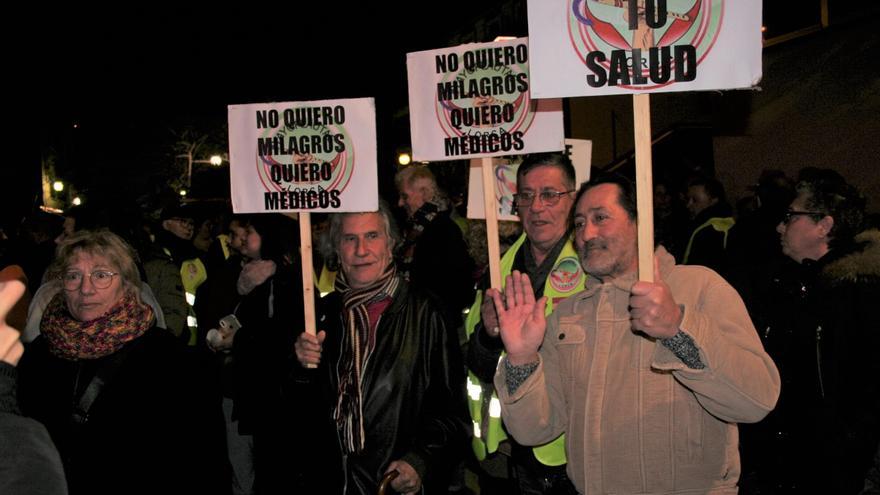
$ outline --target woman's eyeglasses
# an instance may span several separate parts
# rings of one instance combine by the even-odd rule
[[[88,274],[91,284],[98,289],[105,289],[110,287],[114,276],[120,273],[104,270],[96,270]],[[74,291],[79,289],[82,285],[85,274],[77,271],[69,271],[64,273],[60,276],[64,289],[68,291]]]
[[[782,223],[788,224],[792,221],[794,217],[799,216],[806,215],[814,217],[814,219],[818,219],[825,215],[820,212],[799,211],[789,210],[784,213],[782,219]]]

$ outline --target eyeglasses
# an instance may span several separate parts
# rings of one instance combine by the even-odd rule
[[[513,195],[514,204],[519,207],[528,207],[532,205],[536,197],[539,197],[542,205],[547,206],[554,206],[559,203],[561,197],[567,194],[574,192],[574,190],[560,192],[549,190],[536,193],[531,192],[517,193]]]
[[[789,210],[784,213],[781,222],[785,224],[789,224],[795,216],[808,215],[813,217],[816,219],[820,218],[826,214],[819,212],[799,211]]]
[[[104,270],[96,270],[88,274],[91,284],[98,289],[105,289],[110,287],[114,276],[120,273]],[[84,277],[83,273],[76,271],[69,271],[64,273],[60,276],[64,289],[68,291],[76,291],[81,287]]]

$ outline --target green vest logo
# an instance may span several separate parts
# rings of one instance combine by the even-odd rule
[[[567,257],[558,261],[549,275],[550,286],[556,291],[562,293],[570,292],[576,289],[581,272],[581,267],[576,257]]]

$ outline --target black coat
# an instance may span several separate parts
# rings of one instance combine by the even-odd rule
[[[229,259],[208,268],[210,275],[198,288],[196,292],[196,300],[193,308],[197,316],[198,327],[197,346],[205,346],[205,338],[209,330],[219,328],[219,320],[229,314],[233,314],[241,298],[237,291],[237,281],[242,269],[242,257],[233,254]]]
[[[16,369],[7,363],[0,361],[0,493],[19,495],[65,495],[67,491],[63,468],[59,455],[44,426],[32,419],[22,417],[18,408],[15,392]]]
[[[124,359],[115,373],[109,378],[89,410],[88,420],[83,425],[73,426],[71,420],[73,405],[98,371],[113,355],[91,360],[69,361],[51,355],[43,335],[35,340],[28,348],[20,364],[19,396],[23,412],[46,426],[62,457],[71,494],[118,493],[228,493],[231,486],[227,467],[224,424],[219,392],[203,375],[203,369],[178,341],[166,330],[154,328],[126,345]]]
[[[716,230],[711,226],[702,229],[697,232],[698,228],[710,219],[732,217],[731,207],[725,203],[717,203],[702,211],[692,220],[687,239],[684,239],[683,246],[688,246],[689,241],[691,246],[687,264],[692,265],[699,265],[708,267],[723,275],[727,267],[725,240],[725,233]],[[693,242],[689,240],[693,235]]]
[[[342,303],[340,295],[334,292],[324,298],[318,327],[327,331],[321,364],[313,382],[324,396],[323,413],[315,416],[325,418],[323,436],[314,442],[325,448],[322,454],[336,457],[319,459],[316,474],[327,466],[339,467],[343,472],[323,472],[324,479],[344,482],[348,488],[347,493],[368,494],[376,493],[378,484],[390,462],[401,459],[406,461],[419,473],[428,493],[446,493],[450,471],[465,454],[469,434],[464,388],[463,366],[455,335],[446,330],[446,323],[435,302],[401,284],[393,301],[380,317],[376,337],[376,346],[365,372],[363,388],[364,429],[366,433],[364,453],[349,456],[342,462],[338,438],[330,419],[336,402],[337,380],[336,373],[342,330]]]
[[[224,373],[231,386],[234,401],[233,418],[239,420],[239,433],[254,435],[254,451],[255,485],[258,493],[307,493],[303,489],[303,479],[307,474],[302,456],[308,453],[310,431],[304,427],[298,405],[302,401],[308,401],[308,397],[286,397],[282,395],[282,387],[289,372],[290,361],[298,331],[303,327],[303,303],[302,278],[299,266],[278,264],[274,275],[242,297],[235,313],[242,325],[235,335],[230,362],[226,364]]]
[[[427,226],[415,242],[413,260],[410,269],[410,283],[413,287],[432,294],[442,303],[443,310],[448,312],[448,320],[457,327],[461,322],[461,311],[471,305],[475,294],[473,279],[474,263],[469,254],[460,228],[450,217],[448,211],[441,211]]]
[[[298,265],[278,266],[276,274],[241,298],[235,313],[243,327],[235,333],[232,357],[236,376],[234,380],[234,418],[239,420],[242,433],[251,435],[272,415],[278,414],[278,402],[281,398],[280,390],[299,329],[303,327],[303,310],[302,277]]]
[[[880,298],[880,232],[862,234],[857,245],[835,248],[819,260],[785,264],[769,274],[768,283],[753,296],[750,310],[766,349],[778,366],[782,382],[780,399],[776,409],[760,424],[743,429],[744,468],[758,472],[760,481],[799,490],[833,493],[858,493],[880,440],[880,314],[876,307]]]

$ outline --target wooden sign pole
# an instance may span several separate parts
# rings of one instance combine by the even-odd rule
[[[314,292],[315,286],[313,278],[312,245],[312,235],[310,213],[306,212],[300,212],[299,217],[300,235],[301,243],[300,247],[302,274],[303,302],[305,325],[305,332],[311,335],[316,335],[315,301],[314,296]],[[306,365],[307,368],[315,368],[318,366],[312,365]]]
[[[482,161],[483,192],[486,222],[486,230],[489,261],[491,287],[500,290],[502,287],[500,268],[500,251],[498,229],[498,213],[497,202],[495,194],[495,173],[493,165],[493,159],[485,156]]]
[[[649,94],[635,94],[633,98],[635,151],[636,167],[636,183],[638,222],[638,238],[639,280],[653,282],[654,268],[653,262],[654,244],[652,157],[652,148],[650,110],[650,99]]]

